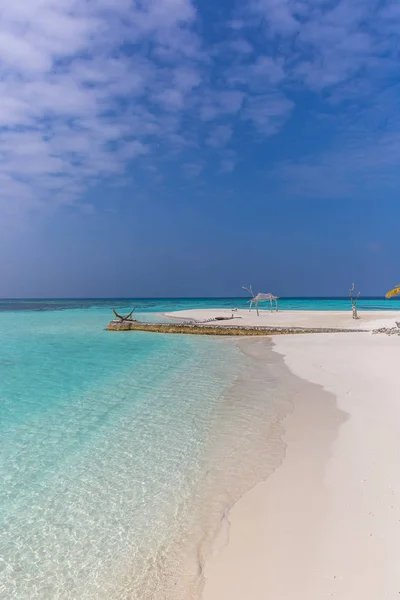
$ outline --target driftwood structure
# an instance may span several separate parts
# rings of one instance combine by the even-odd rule
[[[216,321],[224,321],[236,319],[240,319],[243,317],[234,315],[234,311],[237,311],[237,309],[232,309],[232,313],[230,317],[223,316],[211,317],[213,318],[206,319],[200,322],[198,320],[197,323],[208,323]]]
[[[360,291],[357,295],[355,299],[354,296],[355,284],[353,283],[351,288],[349,291],[352,307],[353,320],[354,319],[359,319],[357,311],[357,302],[360,296]]]
[[[112,309],[114,314],[117,318],[119,320],[122,322],[128,321],[135,322],[135,321],[136,320],[132,319],[132,315],[136,308],[135,306],[130,313],[126,316],[119,315],[115,310],[116,309]]]
[[[251,295],[249,312],[251,312],[254,303],[256,308],[257,316],[259,316],[258,306],[259,302],[264,302],[269,301],[270,303],[271,312],[273,312],[272,307],[273,300],[275,303],[275,309],[278,313],[278,297],[277,297],[270,293],[259,293],[256,295],[254,295],[251,284],[249,288],[242,286],[242,288],[248,291]]]

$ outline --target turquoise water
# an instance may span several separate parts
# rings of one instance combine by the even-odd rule
[[[111,314],[108,305],[82,309],[81,302],[57,311],[42,303],[41,310],[5,310],[0,313],[0,597],[22,600],[91,599],[185,600],[197,597],[200,583],[199,563],[206,532],[218,526],[225,508],[250,484],[266,473],[259,471],[262,460],[253,468],[250,461],[256,456],[253,446],[274,415],[273,400],[259,408],[260,391],[240,391],[240,377],[255,365],[235,344],[209,338],[141,333],[111,333],[104,330]],[[236,473],[240,455],[249,481],[242,486]],[[267,383],[253,373],[252,378],[265,391]]]
[[[219,307],[245,306],[245,299],[195,300],[158,300],[0,301],[0,597],[21,600],[188,600],[199,596],[202,559],[226,509],[249,487],[267,475],[283,451],[277,440],[276,419],[280,410],[281,384],[269,353],[257,362],[237,346],[237,342],[192,336],[167,336],[139,332],[111,333],[103,330],[111,317],[111,305],[123,311],[136,304],[142,319],[158,319],[157,312],[200,306]],[[348,300],[282,300],[281,308],[348,307]],[[364,301],[364,308],[394,307],[398,304],[375,299]],[[259,342],[262,351],[267,343]]]

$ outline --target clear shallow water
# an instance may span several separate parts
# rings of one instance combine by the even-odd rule
[[[197,598],[201,587],[201,569],[226,509],[246,490],[271,472],[283,456],[280,419],[290,408],[286,398],[294,384],[265,341],[241,341],[241,350],[233,340],[137,333],[108,333],[103,329],[112,316],[111,307],[124,311],[137,304],[141,319],[158,320],[160,312],[196,307],[246,307],[246,299],[0,301],[0,597],[21,600],[187,600]],[[349,310],[348,299],[283,299],[280,308]],[[399,302],[368,298],[359,303],[362,309],[398,308]]]
[[[276,368],[265,355],[259,363],[231,342],[207,338],[136,333],[115,334],[103,331],[111,313],[107,303],[84,308],[87,304],[67,302],[17,309],[0,311],[0,597],[25,600],[104,599],[176,600],[196,598],[201,585],[201,566],[226,508],[245,490],[270,472],[282,455],[278,415],[284,410]],[[145,318],[153,318],[147,304]],[[161,305],[154,301],[154,313]]]

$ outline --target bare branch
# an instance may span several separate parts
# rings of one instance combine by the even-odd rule
[[[242,286],[242,289],[244,289],[250,293],[252,297],[254,297],[254,293],[253,292],[252,287],[250,284],[250,288],[248,288],[244,286]]]
[[[119,315],[115,310],[116,309],[112,309],[116,317],[122,321],[133,320],[131,317],[136,308],[135,306],[130,313],[126,316]]]
[[[355,285],[353,282],[351,289],[349,290],[349,294],[352,306],[353,319],[358,319],[357,307],[356,305],[358,300],[360,296],[360,291],[357,295],[355,299],[353,295],[355,289]]]

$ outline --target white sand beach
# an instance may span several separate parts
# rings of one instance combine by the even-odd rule
[[[200,322],[219,317],[227,318],[233,316],[233,320],[217,321],[218,326],[263,326],[286,327],[300,327],[360,329],[371,330],[376,328],[394,325],[396,320],[400,322],[400,311],[365,311],[359,312],[360,320],[353,320],[350,308],[348,312],[343,311],[295,310],[287,310],[276,312],[271,312],[267,310],[260,310],[259,317],[254,309],[250,312],[244,308],[233,311],[228,309],[192,309],[167,313],[163,315],[170,319],[189,320]]]
[[[206,566],[203,600],[321,600],[328,597],[343,600],[372,600],[400,598],[400,393],[398,375],[400,352],[400,337],[370,333],[374,328],[394,326],[400,319],[400,313],[392,311],[361,312],[359,321],[352,320],[351,312],[299,311],[284,311],[276,313],[240,310],[235,313],[235,324],[252,325],[275,325],[279,327],[329,327],[367,330],[367,332],[278,335],[274,337],[274,351],[282,355],[292,373],[313,384],[305,395],[301,390],[293,395],[294,411],[284,420],[286,452],[283,462],[265,482],[260,483],[241,498],[229,512],[229,540],[223,547],[219,544]],[[172,317],[200,321],[217,316],[230,316],[231,311],[192,310],[178,313],[172,313]]]
[[[306,398],[300,394],[292,398],[296,409],[285,421],[286,458],[273,474],[246,494],[229,512],[229,542],[210,559],[206,567],[206,581],[203,600],[321,600],[328,597],[343,600],[374,600],[400,597],[400,395],[398,375],[400,338],[366,333],[275,336],[275,351],[283,355],[287,365],[294,374],[315,384],[314,393]],[[375,323],[388,319],[387,315],[376,314]],[[276,316],[283,322],[286,314]],[[363,313],[362,324],[367,321]]]

